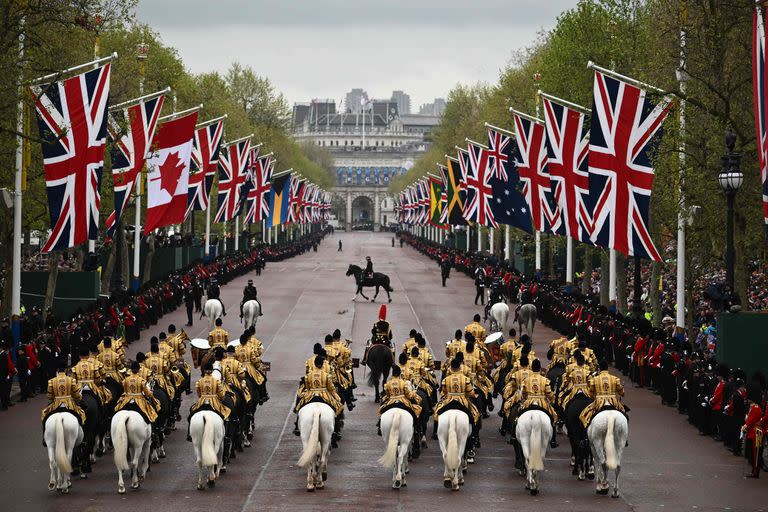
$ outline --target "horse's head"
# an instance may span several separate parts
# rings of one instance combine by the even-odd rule
[[[350,264],[346,273],[346,277],[347,276],[355,275],[361,272],[361,268],[353,264]]]

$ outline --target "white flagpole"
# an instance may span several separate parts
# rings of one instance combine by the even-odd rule
[[[266,221],[264,220],[261,221],[262,235],[262,243],[266,243]]]
[[[571,237],[567,237],[566,270],[566,275],[565,277],[566,285],[573,285],[573,240]]]
[[[208,262],[210,255],[210,243],[211,211],[211,207],[212,199],[209,195],[208,204],[206,210],[206,219],[204,249],[204,260]]]
[[[686,279],[686,243],[685,232],[686,218],[684,209],[685,205],[683,186],[685,175],[685,116],[686,100],[680,98],[679,122],[680,138],[678,187],[679,193],[677,245],[676,300],[677,307],[676,314],[676,327],[684,330],[686,325],[685,303]],[[686,43],[686,33],[684,25],[680,32],[680,68],[677,76],[680,90],[683,97],[685,96],[687,79],[685,51]],[[683,4],[681,16],[686,18],[685,6]],[[683,24],[687,20],[683,19]]]
[[[471,227],[468,223],[466,229],[466,249],[469,253],[470,250],[471,244]]]
[[[141,217],[142,197],[141,193],[142,179],[142,169],[137,174],[136,181],[134,185],[134,246],[132,276],[132,291],[137,292],[140,284],[141,224]],[[145,69],[144,62],[147,57],[147,52],[142,51],[142,45],[139,45],[137,56],[139,63],[139,95],[142,96],[144,92]]]
[[[617,272],[616,273],[617,257],[617,251],[614,249],[610,249],[609,259],[610,263],[609,278],[609,288],[608,293],[609,297],[609,301],[614,301],[616,298]],[[618,303],[617,305],[617,311],[618,309]]]
[[[495,241],[494,239],[495,235],[495,231],[493,227],[489,228],[489,250],[491,254],[494,254],[495,246]]]
[[[507,261],[508,260],[510,259],[510,227],[509,225],[505,225],[505,236],[504,257]]]
[[[541,232],[536,230],[535,235],[535,270],[538,274],[542,269],[542,264],[541,259],[542,255],[541,238]],[[540,113],[540,97],[537,93],[535,96],[535,103],[536,119],[539,119]],[[533,77],[535,83],[540,80],[541,76],[537,71]]]
[[[234,239],[234,249],[236,253],[239,249],[239,238],[240,228],[239,223],[240,217],[239,215],[234,218],[234,233],[233,231]]]
[[[20,341],[20,326],[21,304],[20,298],[21,290],[21,275],[22,211],[23,155],[23,139],[22,134],[24,130],[24,102],[23,71],[19,70],[18,91],[19,96],[18,107],[17,130],[17,142],[15,163],[16,167],[14,181],[13,206],[13,244],[12,249],[13,261],[12,265],[11,314],[14,356],[15,361],[15,351]],[[20,21],[19,48],[19,63],[24,63],[25,45],[25,19],[23,16]]]
[[[482,253],[483,247],[483,246],[482,226],[478,225],[477,232],[477,237],[478,251]]]

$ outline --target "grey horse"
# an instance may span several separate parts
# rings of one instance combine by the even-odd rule
[[[523,335],[523,327],[525,327],[525,332],[533,341],[533,334],[537,317],[537,310],[535,305],[530,303],[526,304],[523,304],[520,308],[517,315],[517,321],[519,328],[519,333]]]

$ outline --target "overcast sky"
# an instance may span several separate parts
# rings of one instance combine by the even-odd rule
[[[185,64],[192,72],[225,71],[233,61],[252,66],[259,74],[269,77],[290,103],[308,101],[312,98],[331,98],[339,101],[353,87],[363,87],[372,98],[386,98],[397,88],[411,95],[412,110],[417,113],[419,105],[444,96],[456,83],[495,82],[501,69],[509,62],[513,51],[531,44],[539,30],[552,28],[559,13],[575,5],[576,0],[164,0],[140,0],[137,17],[159,32],[165,43],[177,49]]]

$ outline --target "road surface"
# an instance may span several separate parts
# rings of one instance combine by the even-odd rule
[[[223,327],[239,335],[237,307],[247,278],[253,278],[266,311],[257,324],[257,334],[266,346],[264,360],[272,363],[268,384],[271,400],[257,411],[254,444],[234,459],[213,490],[196,491],[197,474],[191,444],[185,441],[186,420],[166,441],[167,458],[154,465],[140,489],[119,497],[111,453],[99,460],[86,480],[75,479],[69,496],[47,491],[48,469],[46,453],[41,444],[40,412],[46,401],[42,395],[0,414],[0,511],[175,511],[350,510],[481,510],[582,511],[757,510],[768,508],[766,480],[745,479],[746,464],[710,438],[701,436],[672,408],[662,406],[657,395],[627,386],[626,402],[631,405],[630,444],[625,453],[621,475],[619,500],[595,495],[594,482],[579,482],[570,475],[568,441],[561,436],[560,448],[548,452],[539,497],[530,496],[513,467],[513,449],[498,436],[499,418],[494,414],[483,423],[482,446],[460,492],[452,492],[442,487],[442,461],[436,440],[412,463],[407,487],[399,491],[391,490],[391,472],[375,464],[383,449],[383,440],[375,434],[376,411],[371,390],[364,385],[363,368],[356,369],[358,407],[348,415],[340,447],[331,453],[326,489],[312,494],[305,491],[305,471],[295,466],[302,443],[292,434],[295,387],[314,344],[338,327],[346,338],[354,340],[353,355],[359,358],[379,309],[379,303],[351,302],[354,291],[353,278],[344,276],[348,263],[362,264],[369,254],[377,271],[389,274],[395,291],[387,312],[398,346],[412,327],[420,330],[431,343],[437,359],[443,359],[442,343],[458,328],[464,327],[481,308],[473,306],[474,288],[470,279],[454,272],[443,289],[437,265],[410,247],[391,247],[391,234],[341,233],[326,239],[318,251],[268,265],[261,277],[244,275],[221,289],[229,313]],[[129,356],[149,348],[149,338],[173,323],[180,327],[186,320],[183,307],[165,317],[129,347]],[[556,333],[539,324],[533,346],[540,355]],[[191,337],[206,336],[207,324],[197,323],[187,331]],[[186,395],[181,409],[185,415],[194,398]],[[337,252],[337,239],[343,240],[344,252]]]

